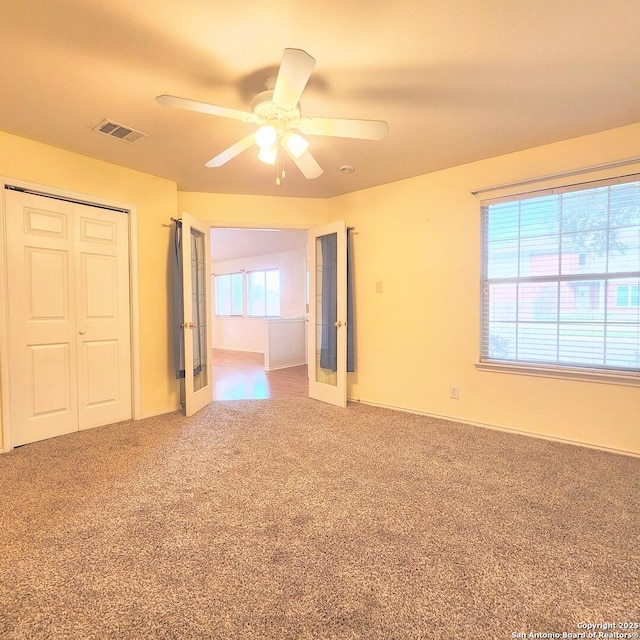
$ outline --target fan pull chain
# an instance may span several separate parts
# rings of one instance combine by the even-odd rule
[[[285,157],[283,153],[278,153],[276,161],[277,170],[276,183],[277,187],[281,185],[281,178],[283,181],[286,177],[285,164]]]

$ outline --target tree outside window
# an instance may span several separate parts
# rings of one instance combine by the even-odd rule
[[[635,176],[588,185],[579,185],[496,200],[483,204],[483,263],[481,341],[481,360],[534,365],[640,372],[640,182]]]

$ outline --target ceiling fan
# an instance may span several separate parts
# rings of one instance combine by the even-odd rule
[[[168,95],[159,95],[155,100],[162,105],[181,108],[260,125],[258,129],[246,136],[205,163],[206,167],[220,167],[255,144],[259,147],[258,158],[267,164],[278,165],[277,184],[284,175],[284,151],[308,180],[322,176],[323,170],[309,151],[309,142],[294,130],[311,136],[315,135],[373,140],[380,140],[387,134],[388,126],[385,121],[310,117],[302,117],[299,100],[315,65],[316,60],[302,49],[286,48],[275,81],[267,82],[267,90],[258,94],[253,101],[250,112]]]

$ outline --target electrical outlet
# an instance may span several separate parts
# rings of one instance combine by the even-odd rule
[[[459,399],[459,387],[457,386],[450,386],[449,397],[452,399]]]
[[[376,281],[376,293],[383,293],[383,281]]]

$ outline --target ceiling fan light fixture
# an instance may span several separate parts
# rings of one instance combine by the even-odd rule
[[[277,167],[277,185],[285,176],[285,162],[290,158],[306,179],[317,179],[324,172],[309,150],[309,143],[302,137],[292,132],[291,129],[300,130],[303,134],[321,136],[369,140],[381,140],[388,132],[388,124],[384,121],[313,117],[301,118],[300,99],[317,61],[302,49],[285,48],[275,79],[268,82],[266,91],[262,91],[253,100],[250,111],[241,110],[165,94],[156,97],[156,101],[161,105],[180,108],[257,125],[259,128],[221,152],[204,164],[208,168],[219,168],[256,144],[259,148],[258,157],[261,161]],[[340,169],[343,173],[353,172],[352,168],[344,167]]]
[[[305,153],[309,146],[309,142],[297,134],[296,134],[289,131],[285,133],[284,140],[286,145],[288,149],[295,158],[299,158]]]
[[[277,139],[277,130],[273,126],[269,125],[264,125],[257,130],[255,134],[255,139],[256,143],[262,150],[271,148],[275,143]]]
[[[263,162],[270,165],[275,165],[277,156],[277,152],[275,144],[270,147],[261,147],[258,153],[258,158]]]

